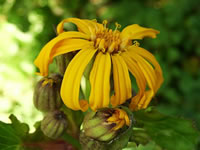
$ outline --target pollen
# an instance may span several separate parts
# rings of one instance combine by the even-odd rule
[[[120,46],[121,42],[120,37],[120,31],[117,29],[121,27],[121,25],[117,23],[115,23],[116,27],[115,30],[109,29],[106,27],[107,23],[107,20],[104,20],[103,23],[103,28],[100,30],[96,31],[96,38],[94,40],[94,44],[95,48],[99,49],[98,50],[103,52],[104,53],[109,52],[107,53],[111,53],[111,54],[120,52]]]

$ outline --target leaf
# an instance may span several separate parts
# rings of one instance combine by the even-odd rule
[[[137,146],[135,142],[128,142],[128,143],[127,147],[122,149],[123,150],[136,150]]]
[[[12,123],[11,125],[15,131],[16,135],[20,137],[20,138],[24,138],[29,132],[29,126],[27,124],[23,123],[22,123],[12,114],[11,113],[10,117],[9,117]]]
[[[34,124],[35,130],[35,132],[29,134],[25,140],[23,141],[26,142],[33,142],[31,143],[35,142],[48,141],[49,139],[49,138],[45,136],[41,130],[40,125],[41,125],[41,121],[39,121]]]
[[[0,121],[0,150],[21,150],[23,149],[21,145],[22,141],[22,139],[21,138],[26,136],[29,130],[26,124],[22,123],[20,123],[14,115],[11,115],[10,118],[12,122],[11,124],[7,124],[3,122]]]
[[[166,116],[158,112],[154,109],[148,110],[150,109],[146,110],[143,110],[135,112],[134,115],[138,126],[143,127],[143,128],[152,140],[162,148],[168,150],[193,150],[197,144],[198,140],[198,136],[199,138],[200,136],[199,132],[195,129],[193,125],[189,120],[185,120],[185,119]]]
[[[136,144],[132,142],[129,142],[128,146],[122,150],[162,150],[159,146],[154,143],[156,142],[149,142],[149,143],[145,145],[139,144],[141,145],[136,146]]]

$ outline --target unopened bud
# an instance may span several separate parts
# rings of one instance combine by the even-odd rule
[[[83,129],[84,135],[93,139],[106,142],[112,140],[118,133],[121,129],[130,125],[130,121],[128,116],[126,112],[124,110],[117,108],[113,109],[107,108],[103,109],[102,109],[96,112],[91,112],[87,114],[84,120],[83,125]]]
[[[60,108],[62,104],[62,101],[60,95],[60,89],[62,80],[62,76],[58,74],[53,74],[49,77],[45,77],[40,80],[37,84],[34,91],[34,95],[33,99],[35,107],[39,110],[45,112],[52,111],[56,110]]]
[[[67,124],[66,118],[65,114],[61,111],[53,111],[55,112],[51,112],[47,114],[46,115],[42,121],[41,124],[41,129],[45,136],[46,135],[48,137],[56,139],[55,138],[61,137],[60,136],[62,135],[66,128]]]
[[[66,54],[61,55],[57,56],[56,57],[56,63],[58,67],[59,71],[63,76],[64,74],[66,69],[69,63],[73,57],[75,55],[72,53],[68,53]]]

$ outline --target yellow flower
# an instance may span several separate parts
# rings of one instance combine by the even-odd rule
[[[141,109],[147,107],[152,98],[155,94],[163,81],[162,71],[154,56],[150,53],[132,42],[133,40],[142,39],[145,37],[155,38],[159,31],[149,28],[144,28],[136,24],[130,25],[125,28],[121,32],[118,30],[119,24],[116,24],[116,28],[113,32],[111,29],[106,28],[107,21],[104,21],[102,25],[93,20],[80,19],[76,18],[69,18],[62,21],[57,27],[58,36],[53,39],[44,46],[34,63],[40,70],[40,75],[44,76],[48,75],[48,66],[52,61],[55,56],[74,51],[79,51],[77,53],[68,66],[65,72],[61,88],[61,96],[65,105],[74,110],[79,110],[86,111],[90,106],[92,110],[96,110],[99,108],[108,107],[110,103],[114,107],[123,103],[128,99],[132,97],[131,81],[129,75],[129,71],[135,78],[137,83],[138,89],[137,95],[133,97],[130,104],[130,109],[135,110]],[[79,94],[81,78],[86,67],[93,57],[95,59],[90,75],[91,92],[90,93],[89,102],[85,100],[79,100]],[[63,28],[64,23],[67,23],[70,22],[76,25],[79,31],[64,31]],[[114,95],[110,96],[110,83],[111,69],[112,71],[114,86]]]

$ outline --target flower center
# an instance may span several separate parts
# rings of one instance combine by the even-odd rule
[[[106,52],[113,53],[117,53],[119,52],[121,40],[120,39],[120,31],[116,29],[121,28],[120,27],[120,25],[116,23],[116,28],[114,31],[111,29],[106,28],[107,21],[104,21],[103,24],[104,25],[103,29],[96,31],[96,38],[94,40],[94,44],[95,48],[96,48],[104,53]]]

